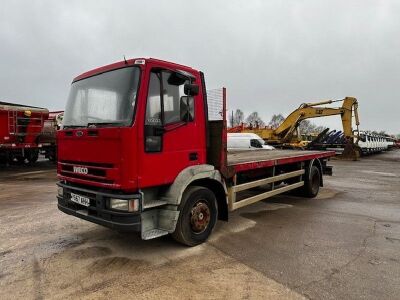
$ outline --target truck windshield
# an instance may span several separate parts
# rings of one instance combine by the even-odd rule
[[[140,69],[137,67],[128,67],[107,72],[72,83],[71,88],[64,115],[63,124],[64,127],[108,126],[129,126],[133,118],[140,74]]]

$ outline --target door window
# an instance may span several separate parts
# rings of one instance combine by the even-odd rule
[[[190,122],[194,120],[194,101],[193,97],[189,97],[184,94],[184,85],[190,81],[177,76],[176,73],[169,71],[154,71],[150,73],[149,90],[146,108],[145,129],[146,142],[145,147],[147,152],[157,152],[161,151],[162,145],[162,138],[164,131],[163,126],[170,124],[182,122]]]
[[[160,78],[158,73],[151,73],[150,78],[149,86],[149,90],[147,102],[146,115],[145,125],[156,125],[161,126],[162,124],[161,97],[160,90],[161,92]]]
[[[149,88],[146,111],[145,126],[145,152],[160,152],[162,148],[162,112],[161,105],[162,101],[161,94],[160,74],[156,73],[151,73],[150,75]]]

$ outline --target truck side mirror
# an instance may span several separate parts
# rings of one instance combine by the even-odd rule
[[[182,96],[180,99],[180,120],[184,122],[190,122],[194,120],[194,98],[192,97],[186,96]]]
[[[188,83],[184,85],[184,91],[185,95],[190,96],[194,96],[198,95],[199,91],[199,86],[196,84],[194,84]]]

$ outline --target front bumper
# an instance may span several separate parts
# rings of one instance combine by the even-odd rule
[[[141,199],[141,194],[117,194],[95,191],[58,182],[57,185],[63,188],[63,196],[57,195],[59,210],[67,214],[116,230],[125,231],[130,231],[141,232],[141,217],[140,208],[138,212],[122,212],[111,210],[106,207],[106,202],[111,198],[126,199],[130,199],[134,198]],[[83,196],[90,198],[90,203],[89,207],[86,207],[71,201],[71,192]]]

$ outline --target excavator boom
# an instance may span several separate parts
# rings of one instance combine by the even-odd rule
[[[304,103],[300,105],[298,109],[294,110],[276,129],[266,128],[246,128],[242,125],[241,127],[235,127],[235,131],[256,133],[266,141],[273,144],[287,144],[294,145],[301,142],[299,134],[296,135],[300,122],[306,119],[331,116],[340,114],[343,128],[343,134],[347,144],[351,144],[345,152],[349,156],[357,156],[353,150],[357,148],[359,119],[358,112],[358,102],[356,98],[352,97],[347,97],[339,100],[328,100],[312,103]],[[342,107],[327,107],[322,105],[332,104],[338,102],[342,102]],[[357,135],[355,135],[353,131],[353,116],[355,121]]]
[[[300,105],[300,107],[291,113],[282,123],[279,127],[274,130],[274,139],[283,141],[284,142],[288,142],[292,140],[293,134],[302,120],[313,118],[337,115],[341,116],[344,135],[349,139],[354,137],[353,132],[352,124],[353,112],[356,121],[357,129],[359,124],[358,115],[358,103],[356,98],[352,97],[346,97],[345,99],[339,100],[331,100],[314,103],[307,103]],[[326,104],[331,104],[339,101],[343,102],[342,106],[337,108],[320,106]]]

